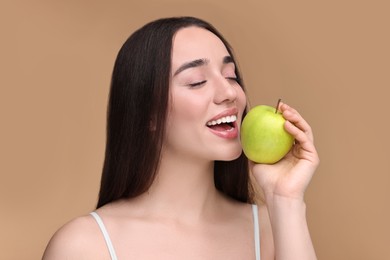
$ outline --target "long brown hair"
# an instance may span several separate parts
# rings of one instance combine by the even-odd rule
[[[147,24],[133,33],[122,46],[117,56],[113,70],[109,98],[107,117],[107,129],[105,157],[98,202],[98,208],[110,202],[123,198],[130,198],[135,197],[147,191],[155,179],[159,165],[168,107],[172,42],[175,34],[179,29],[191,26],[196,26],[208,30],[221,39],[234,61],[235,61],[232,49],[228,43],[212,25],[200,19],[192,17],[175,17],[156,20]],[[243,153],[238,159],[231,161],[216,161],[214,168],[214,178],[216,187],[225,194],[237,200],[244,202],[253,202],[253,194],[249,176],[248,160]],[[236,65],[236,73],[239,83],[243,88],[243,83]],[[150,131],[152,121],[155,131]]]

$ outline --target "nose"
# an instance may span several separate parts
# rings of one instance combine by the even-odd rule
[[[219,104],[226,102],[233,102],[236,100],[237,96],[237,91],[238,83],[232,81],[234,80],[230,79],[227,79],[222,76],[217,79],[216,78],[215,87],[214,103]]]

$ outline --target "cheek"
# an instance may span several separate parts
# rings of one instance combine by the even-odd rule
[[[164,145],[166,149],[176,151],[186,151],[190,147],[194,147],[201,142],[200,134],[204,129],[205,123],[204,114],[205,116],[204,95],[201,100],[195,95],[188,95],[182,96],[175,94],[174,98],[170,102],[170,108],[168,112],[165,141],[164,139]]]
[[[237,102],[236,102],[238,106],[242,109],[243,112],[245,108],[247,104],[247,102],[246,95],[244,91],[241,87],[238,87],[237,90]]]
[[[188,95],[188,93],[176,93],[170,102],[170,110],[168,115],[168,119],[173,127],[189,127],[194,126],[204,119],[201,117],[204,116],[207,109],[207,104],[206,99],[204,95]]]

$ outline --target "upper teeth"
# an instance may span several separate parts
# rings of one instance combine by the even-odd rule
[[[233,122],[237,120],[237,116],[235,115],[231,115],[233,116],[228,116],[220,118],[219,119],[207,122],[208,127],[209,126],[223,123],[228,123]]]

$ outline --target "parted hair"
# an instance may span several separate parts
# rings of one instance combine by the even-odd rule
[[[225,45],[234,62],[236,63],[231,46],[216,29],[209,23],[196,17],[172,17],[155,20],[149,23],[134,32],[122,45],[116,58],[112,74],[107,112],[106,147],[97,208],[114,201],[125,198],[133,198],[147,191],[155,179],[161,156],[163,138],[165,134],[169,95],[169,87],[171,68],[172,44],[175,33],[180,29],[192,26],[203,28],[215,34]],[[255,199],[249,175],[248,160],[242,152],[239,158],[231,161],[215,161],[214,170],[215,187],[228,196],[239,201],[250,203]],[[236,65],[236,74],[238,78],[238,83],[244,88],[240,72]],[[151,122],[153,122],[153,131],[151,131]]]

